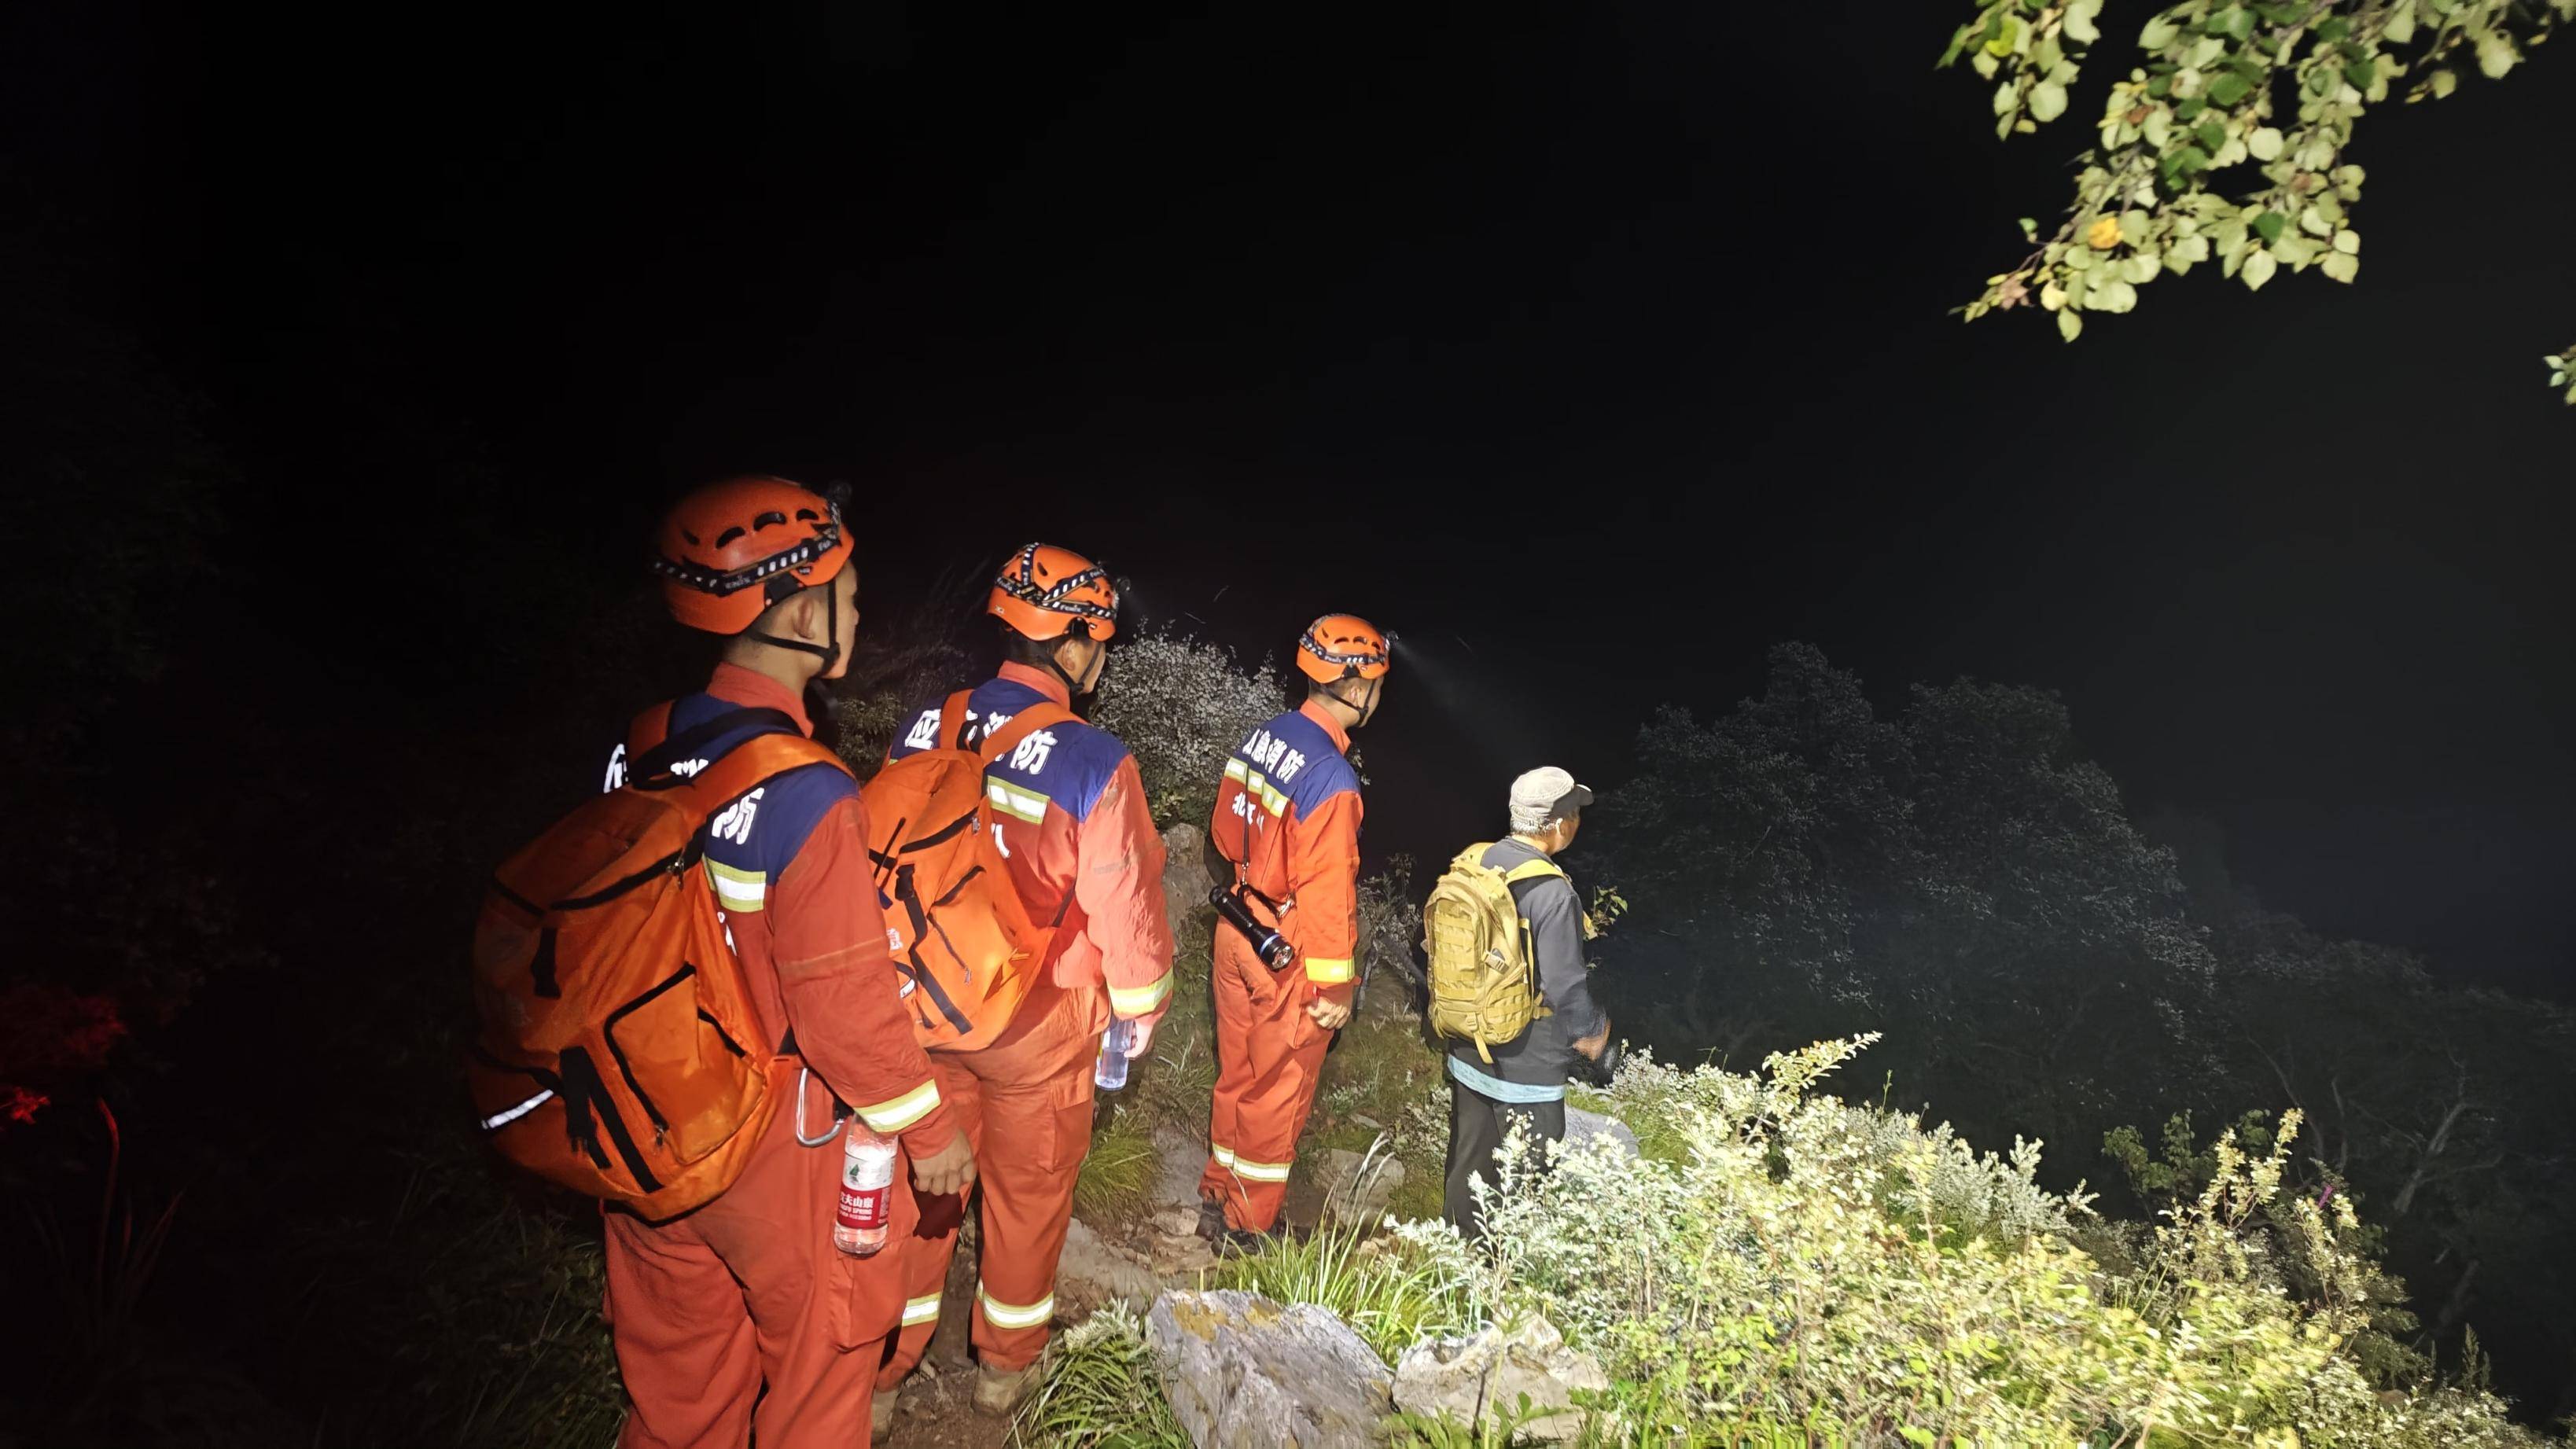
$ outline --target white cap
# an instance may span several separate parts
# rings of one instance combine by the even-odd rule
[[[1553,820],[1577,813],[1593,801],[1593,791],[1577,782],[1562,768],[1547,766],[1526,772],[1515,779],[1510,790],[1509,811],[1512,828],[1517,831],[1536,831],[1544,828]]]

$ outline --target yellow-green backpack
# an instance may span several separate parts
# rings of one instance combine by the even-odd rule
[[[1563,876],[1562,870],[1545,857],[1500,870],[1480,863],[1491,843],[1474,845],[1458,855],[1437,882],[1424,908],[1423,945],[1429,968],[1431,1026],[1439,1035],[1474,1042],[1483,1061],[1492,1062],[1490,1047],[1518,1039],[1535,1019],[1551,1014],[1540,992],[1533,944],[1510,889],[1514,882],[1544,876]]]

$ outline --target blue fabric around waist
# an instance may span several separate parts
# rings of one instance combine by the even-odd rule
[[[1473,1091],[1496,1101],[1511,1103],[1532,1103],[1563,1100],[1566,1090],[1561,1082],[1552,1086],[1501,1081],[1478,1071],[1456,1056],[1447,1057],[1451,1078]]]

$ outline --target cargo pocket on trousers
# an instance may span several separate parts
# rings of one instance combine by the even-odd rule
[[[825,1218],[822,1251],[828,1260],[817,1265],[818,1291],[827,1296],[827,1323],[833,1345],[844,1352],[861,1349],[893,1337],[900,1329],[908,1289],[906,1240],[913,1235],[919,1215],[909,1187],[908,1164],[899,1154],[886,1246],[871,1255],[857,1256],[841,1251],[829,1236],[837,1214]],[[837,1210],[838,1174],[833,1176],[833,1203]],[[837,1165],[839,1150],[829,1153]]]

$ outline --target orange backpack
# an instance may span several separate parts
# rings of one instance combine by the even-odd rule
[[[1030,989],[1071,898],[1070,891],[1046,924],[1037,924],[1018,895],[994,832],[986,827],[987,767],[1037,729],[1075,717],[1052,702],[1032,705],[972,749],[964,744],[968,694],[960,691],[944,702],[937,745],[891,762],[861,789],[892,952],[922,1047],[956,1050],[985,1046],[1005,1028]]]
[[[701,863],[709,818],[772,775],[804,765],[842,762],[777,710],[732,711],[666,741],[635,760],[624,784],[581,805],[509,859],[496,873],[477,923],[472,961],[480,1033],[469,1059],[470,1085],[481,1127],[505,1157],[563,1186],[629,1206],[649,1220],[667,1220],[713,1199],[737,1178],[775,1110],[768,1076],[773,1054]],[[724,735],[773,723],[709,765],[697,752]]]

